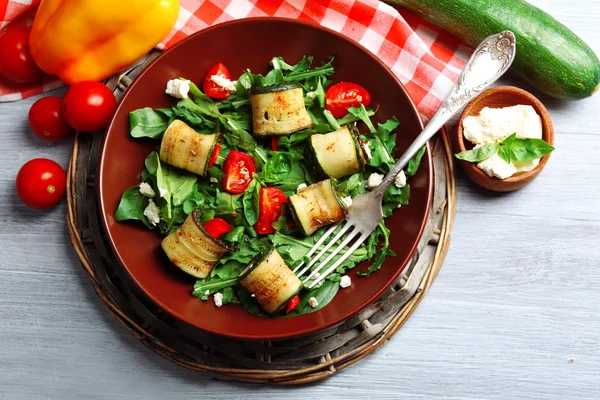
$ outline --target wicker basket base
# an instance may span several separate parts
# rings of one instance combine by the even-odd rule
[[[116,319],[140,341],[158,354],[184,367],[220,377],[247,382],[286,384],[300,384],[324,379],[364,358],[388,341],[403,325],[417,307],[435,278],[444,260],[450,241],[450,233],[454,219],[456,202],[454,174],[451,152],[446,133],[442,132],[432,143],[435,177],[432,208],[424,235],[409,267],[402,277],[375,302],[340,325],[300,338],[263,342],[235,340],[206,333],[176,320],[147,299],[133,283],[113,255],[100,222],[95,186],[95,174],[102,141],[100,135],[77,135],[68,171],[68,222],[72,243],[98,295]],[[137,65],[106,82],[119,95],[155,54],[150,54]]]

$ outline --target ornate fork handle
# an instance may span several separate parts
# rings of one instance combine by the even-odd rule
[[[513,62],[516,50],[516,40],[514,34],[510,31],[505,31],[488,37],[479,45],[466,65],[449,95],[422,132],[401,157],[385,177],[382,182],[374,191],[378,197],[382,197],[399,172],[407,165],[409,161],[429,139],[435,135],[443,125],[447,123],[463,106],[492,84],[506,72]]]

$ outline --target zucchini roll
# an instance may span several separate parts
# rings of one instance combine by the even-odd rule
[[[293,273],[283,260],[275,248],[273,247],[261,255],[257,256],[241,273],[239,277],[240,282],[250,293],[254,295],[261,307],[270,314],[275,314],[281,310],[289,300],[299,293],[302,288],[302,283],[298,277]]]
[[[308,145],[308,156],[311,164],[319,176],[337,179],[359,172],[364,171],[365,166],[369,161],[358,131],[354,125],[346,125],[337,130],[326,134],[315,134],[310,137]]]
[[[161,161],[171,165],[202,176],[206,175],[208,168],[209,161],[218,141],[218,134],[200,134],[181,120],[174,120],[167,128],[162,139],[159,154]]]
[[[196,210],[190,213],[180,228],[175,232],[164,238],[161,244],[162,248],[171,261],[175,265],[185,272],[195,277],[202,279],[207,277],[210,273],[213,267],[226,252],[235,250],[235,248],[229,246],[207,233],[200,220],[200,212]]]
[[[249,97],[252,109],[253,127],[254,136],[283,135],[290,134],[313,126],[312,120],[306,109],[304,102],[303,90],[300,84],[296,83],[283,83],[267,86],[251,88]]]
[[[309,186],[297,194],[289,197],[289,204],[292,215],[298,225],[306,236],[310,235],[320,228],[343,219],[347,210],[347,206],[337,193],[334,187],[334,182],[330,179],[328,179]]]

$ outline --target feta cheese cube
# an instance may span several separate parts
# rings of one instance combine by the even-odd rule
[[[190,81],[188,80],[176,79],[172,79],[167,82],[165,93],[176,98],[182,99],[190,97],[188,95],[190,88]]]
[[[237,81],[232,81],[222,76],[218,75],[212,75],[210,79],[218,85],[227,90],[231,92],[235,92],[236,90],[236,85]]]
[[[339,282],[341,288],[346,288],[351,286],[351,278],[347,275],[346,275],[341,276],[340,284]]]
[[[317,95],[315,91],[309,91],[311,92],[307,92],[306,97],[313,99],[314,99],[318,96]]]
[[[155,196],[155,192],[152,188],[148,183],[142,182],[139,186],[139,191],[143,196],[152,198]]]
[[[372,153],[370,147],[368,143],[363,143],[363,148],[365,152],[368,161],[372,159]]]
[[[165,198],[166,198],[166,197],[168,193],[166,189],[160,188],[159,187],[159,191],[160,197]]]
[[[296,189],[297,193],[303,192],[302,191],[307,188],[307,185],[304,183],[302,183],[297,186],[297,191]]]
[[[369,177],[367,181],[367,186],[370,190],[378,186],[382,181],[385,175],[377,173],[372,173]]]
[[[402,171],[395,177],[394,182],[395,186],[396,186],[399,188],[401,188],[405,186],[407,182],[407,179],[404,171]]]
[[[148,199],[148,204],[143,213],[151,224],[155,227],[160,221],[160,208],[156,205],[152,199]]]
[[[216,307],[220,307],[224,304],[222,303],[223,295],[223,294],[219,292],[216,292],[213,297],[214,303]]]
[[[348,209],[352,204],[352,198],[349,196],[342,198],[342,201],[346,206]]]
[[[314,308],[315,307],[317,307],[319,303],[318,302],[316,298],[315,297],[311,297],[308,302],[309,305]]]

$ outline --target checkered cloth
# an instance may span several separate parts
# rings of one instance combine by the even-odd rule
[[[239,18],[273,16],[304,20],[330,28],[343,34],[362,45],[379,57],[403,82],[422,115],[429,118],[437,109],[457,78],[471,50],[452,37],[403,10],[399,11],[391,6],[376,0],[181,0],[181,11],[175,27],[165,39],[156,47],[165,50],[194,32],[219,23]],[[6,27],[10,29],[13,24],[31,24],[32,17],[39,0],[0,0],[0,28]],[[55,78],[48,77],[41,84],[15,85],[0,79],[0,101],[12,101],[31,96],[61,85]]]

